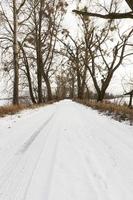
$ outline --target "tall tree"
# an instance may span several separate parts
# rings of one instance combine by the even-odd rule
[[[19,63],[18,58],[18,40],[17,36],[18,22],[18,12],[16,2],[16,0],[13,0],[13,55],[14,71],[14,79],[13,94],[13,104],[18,104],[19,102],[19,87],[18,89],[19,85],[19,65],[18,61]]]
[[[123,62],[124,58],[132,54],[128,53],[127,47],[129,39],[133,35],[133,31],[132,29],[126,34],[122,36],[118,34],[119,38],[117,42],[113,42],[117,44],[115,44],[110,48],[109,48],[111,40],[110,34],[112,34],[112,31],[115,30],[115,27],[111,27],[110,24],[107,23],[107,25],[99,31],[92,26],[93,27],[88,27],[88,23],[85,22],[83,17],[83,25],[85,29],[86,33],[85,42],[87,49],[86,49],[88,56],[89,60],[91,58],[90,62],[86,62],[87,64],[86,66],[89,72],[93,82],[95,90],[96,90],[97,94],[97,101],[102,101],[104,98],[107,89],[116,71],[121,65]]]
[[[38,0],[34,1],[29,1],[30,6],[33,11],[31,16],[31,20],[30,22],[32,25],[32,33],[29,34],[28,41],[30,41],[30,39],[34,47],[36,52],[36,57],[35,55],[37,66],[37,71],[38,91],[38,102],[42,104],[43,98],[43,94],[44,82],[46,86],[47,100],[51,100],[52,98],[52,93],[50,79],[50,75],[53,70],[52,71],[53,62],[55,55],[56,46],[57,42],[57,36],[60,32],[61,22],[62,24],[63,17],[66,11],[67,3],[59,0],[58,1],[52,0],[54,1],[47,0],[45,1],[41,0]]]
[[[12,15],[6,13],[1,4],[1,10],[2,14],[5,24],[3,25],[5,29],[5,33],[2,32],[1,35],[1,41],[8,41],[8,43],[6,43],[5,50],[5,52],[11,48],[12,48],[12,55],[13,53],[11,64],[12,62],[13,68],[14,79],[13,82],[13,104],[19,104],[19,49],[18,40],[19,36],[18,35],[18,31],[20,28],[21,24],[19,18],[22,12],[22,9],[26,2],[26,0],[22,0],[18,1],[16,0],[12,0],[8,2],[8,6],[10,6],[12,13]],[[12,19],[11,20],[11,15],[12,17]]]

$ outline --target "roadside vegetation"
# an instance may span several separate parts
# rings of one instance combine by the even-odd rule
[[[98,102],[95,100],[87,100],[83,99],[85,100],[76,99],[75,101],[86,106],[90,107],[99,111],[99,112],[112,117],[114,119],[120,122],[127,121],[131,124],[129,125],[133,125],[133,109],[131,109],[127,106],[129,105],[119,105],[115,103],[112,103],[108,101]]]
[[[7,115],[13,115],[23,110],[30,109],[35,109],[37,108],[46,106],[55,102],[57,102],[53,100],[46,103],[38,104],[31,104],[23,103],[23,104],[21,103],[18,105],[9,104],[9,105],[0,106],[0,117],[5,117]]]

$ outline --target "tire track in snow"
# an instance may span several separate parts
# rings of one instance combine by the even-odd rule
[[[51,187],[53,180],[54,172],[56,163],[56,159],[58,151],[59,142],[60,142],[61,131],[61,127],[59,123],[59,118],[58,114],[60,111],[58,110],[54,117],[53,121],[53,125],[50,131],[49,137],[46,142],[45,146],[43,149],[39,159],[40,161],[40,166],[39,164],[39,160],[37,164],[39,167],[38,166],[38,170],[36,166],[32,175],[27,188],[24,195],[23,200],[32,200],[32,197],[29,195],[32,195],[33,191],[32,186],[33,188],[32,183],[35,183],[34,179],[35,180],[37,180],[39,175],[39,172],[42,171],[42,167],[46,178],[43,179],[44,195],[44,199],[47,200],[49,199],[51,191]],[[48,160],[47,161],[44,166],[42,162],[44,160]],[[29,188],[31,188],[30,191],[29,193]],[[39,198],[34,198],[37,199]],[[58,131],[58,135],[57,133]],[[37,178],[36,176],[37,174]],[[41,176],[40,178],[42,178]],[[36,193],[35,195],[37,195]]]
[[[48,124],[52,119],[53,118],[55,113],[53,113],[39,128],[32,134],[28,140],[24,143],[19,151],[19,153],[25,153],[25,151],[27,151],[30,146],[41,132]]]
[[[15,196],[17,192],[17,188],[19,190],[23,188],[24,188],[24,186],[22,186],[22,182],[25,175],[26,171],[28,171],[27,176],[28,176],[26,179],[25,186],[26,188],[29,183],[28,183],[27,179],[31,179],[31,175],[32,176],[35,169],[38,161],[42,152],[42,148],[44,148],[46,140],[47,140],[48,134],[47,126],[51,121],[54,116],[54,112],[30,137],[22,146],[12,157],[6,164],[5,162],[5,167],[2,168],[4,169],[0,171],[0,199],[5,200],[11,199],[9,200],[15,200]],[[43,141],[42,144],[37,146],[39,149],[36,154],[34,151],[29,153],[28,150],[30,151],[30,147],[32,147],[32,144],[36,145],[36,141],[42,134],[42,139],[39,141]],[[12,197],[8,196],[8,189],[12,190],[10,189],[13,188],[15,188],[13,190],[15,190],[13,194],[12,192]],[[31,154],[34,154],[35,157],[29,165],[28,167],[27,164],[32,156]],[[15,178],[17,178],[17,180],[22,180],[18,182],[19,183],[14,182]],[[44,134],[43,130],[45,130],[45,134]],[[19,197],[19,200],[23,198],[21,198]],[[20,177],[20,178],[17,177],[21,176]],[[46,127],[46,131],[45,129]],[[28,168],[29,166],[29,170]]]

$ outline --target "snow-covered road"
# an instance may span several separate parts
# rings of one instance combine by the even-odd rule
[[[105,116],[101,116],[94,110],[68,100],[66,100],[32,111],[25,111],[14,116],[10,116],[0,119],[0,200],[133,200],[133,127],[117,122]]]

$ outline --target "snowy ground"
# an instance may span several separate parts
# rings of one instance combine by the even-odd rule
[[[111,101],[109,102],[115,103],[119,105],[125,105],[123,104],[128,105],[129,103],[130,97],[128,96],[125,96],[121,97],[108,100]]]
[[[11,100],[4,100],[0,99],[0,106],[3,106],[11,104]]]
[[[133,127],[120,123],[109,118],[108,117],[99,115],[96,111],[68,100],[63,101],[38,109],[30,111],[25,111],[20,114],[10,116],[0,119],[0,200],[133,200]]]

